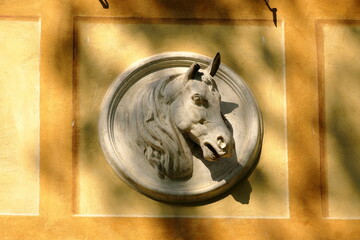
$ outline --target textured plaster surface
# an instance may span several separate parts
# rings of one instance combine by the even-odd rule
[[[325,124],[326,128],[325,137],[325,160],[326,176],[328,188],[328,216],[332,218],[360,218],[360,195],[358,190],[360,186],[360,110],[358,104],[360,93],[360,57],[358,53],[360,52],[360,25],[347,26],[337,25],[325,25],[323,29],[324,41],[324,87],[325,95]]]
[[[37,214],[39,210],[39,100],[39,68],[40,46],[40,24],[36,19],[32,20],[4,20],[0,19],[0,92],[0,184],[0,214]]]
[[[77,171],[76,213],[80,215],[156,216],[233,217],[257,217],[284,218],[288,217],[287,147],[286,142],[285,81],[283,26],[275,28],[265,24],[246,25],[238,24],[218,26],[217,25],[179,24],[126,24],[112,20],[98,21],[94,19],[80,20],[76,21],[76,47],[75,66],[76,72],[77,144],[78,148],[76,153]],[[97,119],[101,101],[107,89],[118,74],[135,61],[165,51],[181,51],[194,52],[212,57],[218,50],[223,56],[222,62],[228,65],[243,78],[253,91],[263,113],[265,131],[262,155],[259,163],[250,178],[237,184],[230,193],[211,203],[190,207],[169,205],[152,200],[135,191],[122,182],[111,169],[104,158],[97,137]]]

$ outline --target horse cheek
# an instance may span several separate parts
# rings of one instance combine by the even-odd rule
[[[174,102],[171,107],[170,113],[171,115],[171,117],[177,128],[181,131],[185,131],[190,128],[189,127],[188,119],[187,118],[185,108],[181,105],[183,104],[179,103],[181,104]]]

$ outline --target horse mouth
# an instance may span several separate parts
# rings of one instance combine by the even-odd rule
[[[216,150],[211,144],[206,142],[203,146],[203,155],[206,160],[210,161],[214,161],[218,159],[225,154],[225,152],[219,151]]]

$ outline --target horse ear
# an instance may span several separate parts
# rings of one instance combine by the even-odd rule
[[[205,70],[206,71],[213,77],[214,77],[220,65],[221,61],[221,57],[219,51],[214,58],[211,63]]]
[[[187,80],[194,79],[195,75],[198,71],[200,69],[200,65],[195,62],[190,66],[190,67],[186,73],[185,76],[185,80]]]

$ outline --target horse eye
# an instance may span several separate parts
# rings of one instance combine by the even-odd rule
[[[198,94],[196,94],[192,96],[192,99],[196,105],[198,105],[202,104],[202,99],[200,95]]]
[[[204,119],[200,119],[199,123],[202,125],[208,123],[208,120]]]

